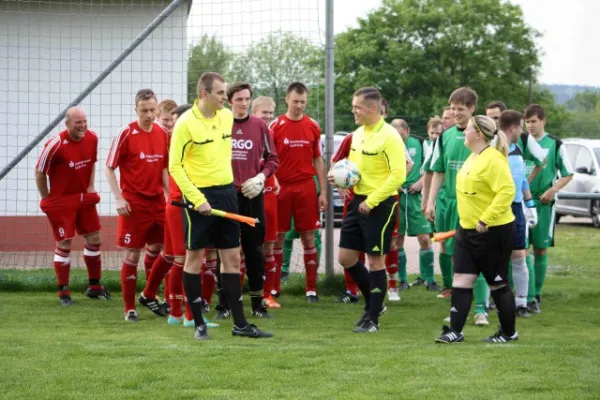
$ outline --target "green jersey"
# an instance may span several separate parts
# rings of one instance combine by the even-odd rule
[[[445,181],[443,186],[445,189],[447,197],[452,199],[456,198],[456,178],[458,173],[464,162],[469,156],[471,152],[464,144],[465,137],[462,129],[455,125],[442,133],[436,140],[431,160],[431,171],[436,172],[445,173]]]
[[[406,149],[412,160],[413,164],[411,172],[407,175],[405,183],[402,186],[402,188],[407,189],[419,180],[421,176],[422,172],[422,168],[424,161],[423,140],[419,137],[413,135],[409,135],[405,141],[405,145]]]
[[[431,172],[430,168],[431,156],[433,151],[433,147],[435,143],[428,139],[426,139],[423,143],[424,162],[423,163],[422,169],[422,173],[427,172]]]
[[[530,189],[533,197],[538,198],[553,185],[558,173],[562,177],[573,175],[573,169],[571,165],[567,151],[561,140],[546,133],[541,139],[537,140],[537,144],[541,147],[546,157],[546,164],[537,176],[533,180],[530,184]],[[533,169],[534,164],[528,161],[527,165],[528,169]],[[532,141],[533,137],[529,137],[528,142]]]

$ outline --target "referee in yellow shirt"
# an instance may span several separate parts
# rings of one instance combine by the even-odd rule
[[[515,301],[513,293],[508,283],[508,263],[511,255],[515,231],[514,217],[511,207],[515,194],[515,187],[507,159],[508,149],[505,134],[497,130],[493,120],[485,116],[476,116],[470,119],[464,132],[465,138],[465,146],[473,152],[465,161],[458,173],[456,181],[456,193],[459,224],[456,235],[453,284],[451,300],[450,327],[444,325],[442,335],[435,341],[439,343],[452,343],[464,341],[463,330],[473,298],[473,284],[480,273],[485,277],[496,305],[500,323],[500,331],[482,341],[493,343],[504,343],[517,340],[518,336],[515,327]],[[497,136],[495,148],[489,144]]]
[[[365,298],[365,312],[355,326],[354,332],[360,333],[375,332],[379,330],[379,316],[386,310],[383,302],[387,287],[387,278],[385,268],[385,256],[390,248],[392,231],[396,222],[395,213],[397,205],[395,196],[406,178],[406,163],[404,143],[393,127],[385,122],[380,113],[382,102],[381,92],[373,87],[364,87],[354,93],[352,104],[355,121],[360,126],[353,134],[350,152],[348,159],[356,164],[361,175],[361,179],[354,187],[354,197],[348,206],[348,212],[342,223],[338,261],[351,275]],[[370,273],[357,258],[361,252],[366,252]],[[333,184],[333,179],[329,175],[328,180]]]
[[[195,338],[199,340],[208,339],[207,328],[202,317],[201,281],[200,274],[205,247],[214,246],[220,253],[222,265],[221,276],[222,287],[231,307],[234,323],[232,332],[233,336],[261,337],[272,337],[271,333],[263,332],[254,325],[247,322],[243,310],[240,280],[240,227],[239,222],[217,217],[211,215],[211,208],[238,214],[237,195],[233,185],[232,156],[232,135],[233,117],[232,112],[224,107],[227,100],[225,79],[215,72],[206,72],[200,77],[197,88],[198,99],[192,108],[178,118],[173,133],[169,155],[169,171],[182,193],[185,201],[193,206],[193,210],[184,209],[184,218],[186,249],[186,258],[183,275],[184,290],[194,316],[195,326]]]

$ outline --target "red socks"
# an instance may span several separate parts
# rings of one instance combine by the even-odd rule
[[[304,259],[306,278],[306,292],[313,292],[316,296],[317,286],[317,274],[318,266],[317,251],[315,246],[310,248],[304,248]]]
[[[145,287],[142,293],[145,298],[150,299],[155,299],[158,289],[160,285],[171,268],[172,264],[172,260],[166,259],[162,253],[158,258],[156,258],[153,265]],[[145,261],[149,258],[147,256]]]
[[[282,248],[274,248],[273,255],[275,263],[275,268],[276,268],[274,280],[272,288],[276,293],[281,293],[281,275],[282,271],[283,253]]]
[[[171,315],[178,318],[182,316],[183,312],[182,310],[183,294],[183,282],[182,284],[183,265],[175,261],[172,266],[171,271],[169,274],[169,304],[171,308]]]
[[[388,276],[388,288],[397,288],[398,278],[398,248],[390,250],[385,259],[386,269]]]
[[[147,248],[145,250],[144,266],[146,282],[150,281],[149,280],[149,277],[153,266],[160,253],[158,252],[153,252]]]
[[[62,287],[68,286],[69,282],[70,274],[70,249],[63,249],[56,247],[55,251],[54,260],[53,264],[59,288],[59,290],[62,290]]]
[[[267,298],[272,296],[271,290],[273,289],[274,282],[276,275],[276,271],[275,260],[273,255],[265,257],[265,277],[263,291],[263,297]]]
[[[216,259],[208,259],[202,264],[201,277],[201,297],[206,303],[210,305],[214,292],[216,288]]]
[[[125,312],[136,309],[135,302],[136,289],[137,277],[137,265],[130,261],[124,258],[121,271],[121,278],[122,294],[124,305]]]
[[[101,266],[100,245],[95,245],[85,244],[83,254],[83,258],[86,265],[88,274],[89,286],[93,289],[100,289],[101,270]]]

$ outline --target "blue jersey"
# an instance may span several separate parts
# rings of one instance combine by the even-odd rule
[[[526,167],[522,151],[519,146],[518,146],[511,142],[509,149],[508,160],[516,191],[514,201],[515,202],[519,203],[523,201],[523,190],[529,190],[529,185],[526,176]]]

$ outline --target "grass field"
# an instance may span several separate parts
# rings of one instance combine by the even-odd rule
[[[142,309],[139,324],[128,324],[123,321],[120,294],[116,293],[112,302],[91,301],[76,293],[74,297],[75,305],[68,309],[60,308],[53,292],[3,292],[0,325],[0,398],[7,399],[389,399],[470,399],[600,399],[600,272],[597,261],[600,251],[600,242],[589,238],[600,234],[591,228],[560,226],[557,232],[560,247],[551,251],[550,261],[553,266],[547,281],[541,315],[518,321],[520,341],[509,345],[486,345],[478,340],[494,332],[495,326],[481,329],[469,324],[465,329],[466,343],[451,346],[434,344],[433,340],[440,332],[443,318],[448,315],[449,303],[438,299],[420,287],[404,292],[401,303],[388,305],[390,310],[381,319],[381,332],[360,336],[351,332],[353,322],[360,316],[360,306],[333,304],[333,297],[323,297],[317,305],[307,305],[300,296],[287,295],[282,298],[283,309],[273,312],[274,320],[255,321],[260,327],[275,332],[276,338],[262,341],[231,337],[231,320],[210,331],[213,341],[193,342],[191,329],[166,325],[166,321]],[[494,315],[489,319],[494,326],[498,320]]]

